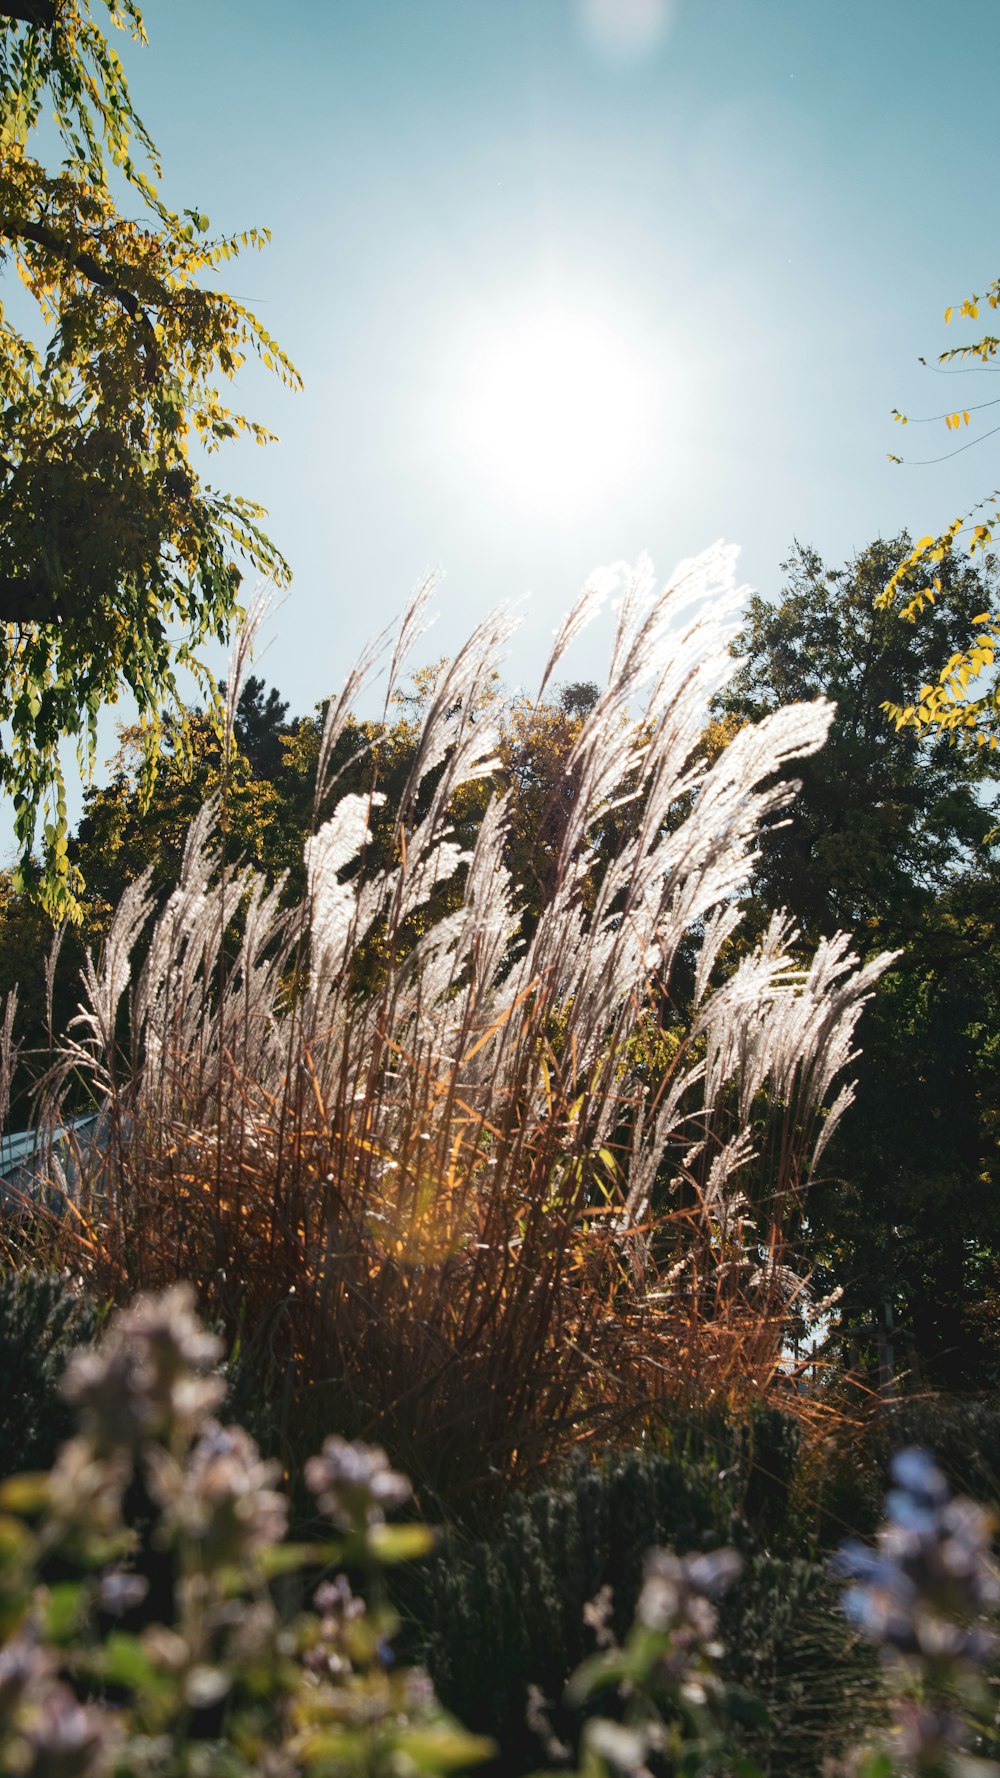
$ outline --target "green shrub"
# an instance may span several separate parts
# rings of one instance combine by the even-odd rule
[[[938,1396],[920,1396],[901,1400],[891,1406],[880,1423],[877,1451],[882,1469],[887,1471],[890,1452],[905,1446],[920,1446],[932,1451],[953,1489],[990,1505],[1000,1505],[1000,1401],[993,1396],[979,1399]]]
[[[954,1492],[1000,1506],[1000,1400],[915,1394],[881,1402],[866,1427],[842,1426],[815,1446],[796,1474],[790,1519],[793,1542],[782,1546],[792,1554],[794,1541],[821,1551],[832,1551],[846,1533],[872,1535],[881,1517],[883,1497],[888,1484],[892,1453],[901,1448],[920,1447],[933,1453]]]
[[[750,1554],[738,1588],[726,1599],[721,1610],[722,1670],[728,1679],[762,1704],[767,1720],[745,1725],[742,1748],[770,1778],[798,1778],[817,1773],[844,1752],[868,1724],[880,1719],[884,1706],[883,1677],[869,1647],[853,1631],[839,1608],[839,1592],[826,1562],[758,1553]]]
[[[594,1639],[584,1623],[584,1608],[605,1585],[613,1587],[612,1629],[621,1641],[632,1618],[641,1583],[644,1555],[652,1543],[664,1542],[679,1550],[707,1549],[728,1540],[738,1521],[733,1490],[718,1481],[718,1466],[671,1454],[618,1453],[595,1465],[584,1458],[573,1461],[555,1485],[509,1499],[487,1534],[476,1537],[450,1530],[431,1559],[406,1575],[403,1600],[415,1643],[449,1709],[502,1744],[505,1770],[532,1770],[542,1751],[524,1721],[529,1683],[551,1700],[560,1701],[571,1671],[594,1649]]]
[[[526,1720],[529,1686],[544,1694],[556,1737],[572,1740],[575,1726],[560,1704],[571,1673],[595,1648],[584,1610],[606,1587],[612,1590],[608,1627],[620,1643],[634,1617],[647,1549],[654,1543],[693,1553],[731,1542],[746,1552],[747,1573],[724,1606],[722,1674],[738,1691],[761,1699],[770,1719],[766,1727],[747,1720],[744,1752],[770,1773],[797,1777],[820,1768],[820,1751],[837,1752],[847,1731],[844,1699],[850,1699],[859,1721],[879,1703],[878,1673],[840,1613],[824,1561],[803,1560],[795,1499],[801,1433],[795,1422],[773,1410],[762,1410],[737,1423],[717,1422],[676,1432],[667,1450],[614,1453],[598,1464],[577,1458],[550,1487],[509,1499],[492,1524],[475,1535],[452,1529],[429,1561],[403,1576],[412,1650],[426,1661],[442,1700],[462,1720],[501,1744],[503,1773],[530,1772],[538,1766],[542,1749]]]

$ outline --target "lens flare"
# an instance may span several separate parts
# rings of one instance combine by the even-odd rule
[[[630,60],[638,59],[656,49],[668,33],[673,17],[672,0],[579,0],[579,12],[584,32],[597,48],[619,59]]]

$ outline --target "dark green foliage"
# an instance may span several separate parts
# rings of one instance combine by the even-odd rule
[[[857,1100],[827,1152],[809,1200],[808,1215],[820,1292],[838,1284],[844,1292],[842,1355],[851,1364],[882,1383],[874,1327],[889,1305],[895,1328],[893,1370],[935,1387],[966,1389],[994,1383],[1000,1354],[983,1306],[1000,1246],[996,1043],[1000,949],[997,944],[996,783],[991,755],[952,748],[944,736],[893,728],[882,707],[896,686],[931,681],[976,614],[996,604],[996,565],[948,561],[946,595],[938,623],[912,625],[874,603],[908,546],[907,538],[874,544],[840,569],[829,571],[814,551],[797,544],[775,600],[751,599],[744,628],[733,647],[746,661],[716,702],[730,719],[756,719],[790,701],[824,695],[838,704],[826,747],[795,767],[804,787],[787,820],[764,834],[759,867],[747,898],[747,926],[759,929],[776,906],[786,905],[801,928],[804,950],[839,928],[849,930],[861,954],[898,947],[900,961],[882,983],[860,1029]]]
[[[805,1455],[796,1473],[790,1511],[780,1543],[782,1554],[794,1555],[806,1550],[828,1557],[847,1536],[872,1537],[881,1519],[893,1453],[914,1446],[931,1451],[954,1493],[972,1497],[995,1511],[1000,1505],[1000,1403],[993,1394],[980,1399],[926,1394],[884,1400],[866,1428],[843,1425]]]
[[[931,1451],[955,1493],[970,1496],[993,1510],[1000,1508],[1000,1401],[992,1394],[979,1400],[939,1396],[925,1396],[897,1401],[879,1422],[876,1450],[883,1470],[887,1472],[891,1452],[917,1445]]]
[[[267,688],[264,680],[251,674],[245,682],[236,705],[234,732],[236,742],[256,777],[272,781],[279,775],[283,761],[282,737],[292,734],[292,727],[285,722],[289,706],[274,687]]]
[[[1000,1173],[996,1138],[998,1098],[995,1048],[1000,989],[995,870],[964,878],[942,894],[898,966],[885,980],[864,1018],[856,1104],[834,1141],[810,1200],[810,1222],[821,1243],[818,1256],[830,1269],[822,1283],[841,1283],[845,1290],[844,1325],[859,1328],[870,1314],[892,1304],[896,1371],[910,1373],[913,1384],[958,1389],[990,1387],[997,1375],[996,1306],[987,1304],[992,1268],[1000,1251]],[[866,1353],[854,1339],[848,1353],[855,1362],[876,1359],[871,1339]]]
[[[74,1416],[62,1400],[58,1387],[70,1349],[95,1339],[101,1319],[98,1309],[61,1275],[6,1270],[0,1279],[0,1477],[49,1468],[60,1445],[74,1430]]]
[[[802,1447],[800,1422],[780,1410],[757,1404],[744,1420],[727,1423],[717,1437],[718,1450],[725,1453],[725,1469],[729,1485],[735,1489],[740,1518],[753,1544],[784,1547],[790,1538],[795,1542],[799,1535],[794,1500]]]
[[[789,1507],[799,1448],[798,1428],[785,1414],[767,1410],[736,1426],[719,1423],[675,1435],[667,1452],[618,1452],[595,1464],[579,1457],[553,1486],[509,1500],[492,1525],[475,1537],[450,1530],[432,1559],[404,1577],[411,1633],[444,1702],[467,1724],[499,1741],[503,1773],[531,1771],[542,1761],[542,1749],[525,1722],[528,1684],[536,1685],[552,1703],[551,1720],[560,1736],[573,1736],[572,1720],[559,1705],[573,1667],[594,1651],[594,1634],[584,1621],[584,1608],[606,1586],[612,1587],[611,1629],[622,1640],[633,1617],[646,1551],[656,1543],[686,1554],[732,1542],[750,1549],[789,1535]],[[769,1644],[764,1663],[779,1690],[787,1681],[779,1652]],[[742,1671],[737,1662],[731,1677],[742,1686]]]
[[[816,552],[798,543],[784,569],[786,581],[774,602],[752,597],[745,627],[732,646],[745,663],[715,701],[718,712],[755,720],[789,702],[826,696],[838,704],[827,745],[794,769],[803,787],[789,815],[764,836],[752,903],[763,919],[776,905],[788,906],[810,941],[843,927],[865,948],[911,942],[938,891],[970,849],[982,848],[995,823],[982,788],[990,776],[986,757],[953,749],[943,737],[921,738],[912,729],[894,730],[881,707],[900,683],[930,677],[960,639],[973,614],[988,609],[996,598],[993,565],[950,564],[946,614],[937,626],[906,624],[896,613],[876,609],[875,599],[909,545],[906,537],[874,544],[838,570],[828,570]]]
[[[406,1604],[416,1626],[418,1644],[443,1702],[474,1730],[493,1735],[501,1745],[503,1772],[530,1771],[542,1762],[542,1749],[525,1722],[528,1683],[537,1685],[549,1700],[559,1701],[571,1672],[595,1645],[583,1619],[584,1606],[607,1584],[613,1587],[613,1629],[623,1638],[633,1617],[646,1549],[659,1542],[684,1552],[729,1542],[738,1521],[734,1488],[720,1480],[718,1463],[687,1461],[681,1456],[628,1452],[608,1457],[600,1466],[577,1460],[558,1484],[509,1501],[486,1536],[472,1539],[450,1531],[433,1558],[408,1576]],[[561,1731],[569,1730],[557,1707],[552,1718]]]

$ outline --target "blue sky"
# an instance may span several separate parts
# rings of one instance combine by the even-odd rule
[[[428,565],[446,570],[429,654],[447,651],[472,619],[501,598],[533,594],[510,667],[511,682],[533,683],[553,627],[592,565],[649,550],[660,573],[721,535],[742,544],[745,578],[769,594],[794,535],[837,562],[878,534],[933,530],[997,480],[992,442],[936,469],[892,469],[885,454],[905,441],[921,457],[947,449],[944,428],[894,429],[890,408],[925,414],[993,394],[972,377],[952,386],[915,365],[959,337],[941,323],[944,306],[1000,273],[992,219],[997,186],[993,123],[1000,12],[997,0],[971,0],[959,13],[930,0],[663,0],[660,36],[626,56],[588,30],[583,0],[283,0],[147,0],[149,48],[126,55],[134,97],[166,159],[165,196],[208,213],[215,231],[270,225],[272,249],[227,267],[227,287],[252,306],[301,367],[307,391],[293,398],[256,371],[242,377],[240,401],[282,436],[267,453],[241,445],[216,460],[220,483],[261,499],[296,576],[260,668],[299,713],[333,689],[369,633],[390,618]],[[504,472],[514,433],[485,448],[478,379],[485,368],[503,383],[510,346],[539,316],[626,365],[635,406],[595,429],[585,485],[552,493]],[[591,631],[567,668],[575,676],[599,672],[606,638]],[[521,395],[524,444],[539,448],[528,395]]]

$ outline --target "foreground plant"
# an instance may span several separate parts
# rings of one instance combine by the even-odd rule
[[[354,1594],[344,1571],[327,1572],[308,1609],[279,1610],[278,1599],[301,1598],[305,1577],[344,1564],[366,1576],[374,1599],[385,1564],[422,1552],[430,1543],[423,1526],[387,1526],[385,1513],[408,1502],[410,1489],[380,1451],[330,1438],[308,1469],[307,1483],[338,1536],[306,1546],[284,1543],[288,1513],[277,1464],[264,1460],[243,1428],[217,1421],[226,1386],[216,1367],[222,1343],[199,1325],[190,1288],[179,1285],[158,1297],[143,1297],[115,1320],[100,1346],[78,1352],[69,1364],[64,1391],[80,1412],[81,1428],[47,1476],[14,1478],[0,1494],[0,1770],[27,1778],[209,1778],[285,1778],[293,1774],[439,1773],[486,1757],[491,1744],[463,1733],[438,1707],[425,1673],[392,1666],[393,1613]],[[138,1525],[125,1510],[139,1502]]]
[[[285,1363],[318,1416],[362,1435],[377,1425],[418,1483],[446,1492],[528,1471],[579,1436],[638,1422],[681,1393],[725,1403],[765,1393],[780,1370],[786,1331],[808,1298],[797,1251],[804,1187],[852,1093],[841,1084],[860,1010],[888,957],[859,966],[841,933],[799,965],[792,923],[777,915],[756,947],[738,949],[739,901],[762,827],[791,801],[790,764],[823,744],[832,710],[824,701],[788,707],[742,729],[709,765],[700,751],[707,699],[735,666],[728,650],[741,602],[731,551],[720,548],[687,565],[658,593],[648,563],[596,575],[562,626],[540,684],[541,697],[569,643],[611,593],[619,600],[608,682],[584,716],[566,763],[566,813],[534,931],[520,944],[518,888],[504,863],[507,799],[491,798],[469,848],[458,845],[449,816],[458,792],[496,771],[489,702],[513,620],[503,611],[482,622],[438,679],[396,809],[394,858],[377,868],[366,852],[379,788],[336,798],[335,749],[380,652],[371,649],[329,708],[319,750],[315,830],[306,843],[306,895],[291,908],[253,872],[220,870],[210,805],[191,826],[177,888],[155,921],[124,1029],[123,1004],[152,900],[145,880],[125,892],[100,962],[86,965],[84,1003],[51,1081],[50,1120],[60,1121],[63,1093],[89,1080],[106,1129],[58,1238],[106,1287],[123,1294],[189,1276],[232,1333],[249,1326]],[[386,709],[422,628],[429,588],[421,589],[390,647]],[[597,850],[590,836],[616,810],[618,848]]]
[[[615,1695],[620,1702],[616,1715],[590,1715],[582,1728],[579,1778],[610,1778],[615,1772],[650,1778],[650,1770],[685,1773],[690,1778],[715,1772],[725,1760],[730,1741],[729,1695],[716,1667],[723,1652],[714,1601],[727,1591],[742,1571],[742,1558],[731,1548],[682,1558],[667,1550],[653,1548],[648,1555],[634,1622],[623,1647],[616,1647],[607,1630],[601,1601],[596,1601],[590,1615],[602,1649],[575,1672],[567,1691],[567,1703],[579,1708]],[[740,1761],[743,1778],[760,1778],[751,1761]]]
[[[996,1521],[970,1499],[952,1498],[946,1480],[927,1452],[915,1448],[898,1453],[890,1466],[894,1485],[886,1500],[886,1518],[874,1549],[853,1540],[842,1545],[834,1569],[853,1583],[844,1594],[844,1609],[861,1632],[880,1648],[897,1682],[893,1732],[885,1748],[870,1756],[864,1769],[873,1778],[892,1769],[923,1774],[996,1774],[1000,1769],[994,1762],[969,1757],[969,1740],[993,1727],[996,1704],[989,1683],[999,1643],[992,1621],[1000,1608],[1000,1578],[990,1550]]]

